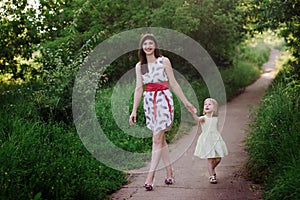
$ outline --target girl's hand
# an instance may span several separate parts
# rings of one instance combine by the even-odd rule
[[[132,126],[134,122],[135,124],[136,120],[136,112],[132,112],[129,118],[129,122],[130,126]]]
[[[200,119],[196,113],[192,113],[192,115],[195,121],[199,122],[199,118]]]

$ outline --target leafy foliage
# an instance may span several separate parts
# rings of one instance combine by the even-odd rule
[[[12,74],[21,76],[24,70],[34,70],[27,66],[22,66],[21,70],[16,67],[18,63],[15,59],[17,55],[24,59],[31,58],[33,50],[37,47],[41,54],[41,58],[37,61],[42,63],[42,73],[46,70],[52,70],[56,68],[56,64],[48,54],[58,56],[65,65],[72,63],[80,54],[80,49],[86,45],[87,40],[93,48],[105,39],[117,33],[127,30],[140,27],[156,26],[173,29],[191,36],[205,47],[218,65],[228,65],[232,60],[236,45],[240,42],[244,31],[242,27],[244,23],[239,5],[240,1],[231,1],[227,0],[217,1],[200,0],[198,1],[183,1],[179,0],[173,1],[169,0],[165,1],[139,1],[135,0],[130,2],[122,0],[113,1],[107,0],[100,1],[94,0],[87,1],[79,0],[68,1],[62,0],[57,0],[39,1],[38,10],[33,8],[23,10],[28,5],[26,0],[16,3],[6,0],[2,7],[4,13],[1,20],[2,33],[1,38],[5,38],[6,43],[3,44],[9,53],[1,55],[2,69],[8,69]],[[126,61],[130,61],[127,56]]]
[[[300,54],[300,20],[299,13],[300,1],[298,0],[287,1],[275,0],[270,1],[260,0],[249,0],[249,8],[248,16],[250,27],[250,31],[254,32],[257,31],[261,32],[268,29],[275,30],[279,30],[281,35],[285,40],[290,50],[295,58],[295,62],[291,63],[294,67],[293,69],[296,74],[300,74],[299,62]]]
[[[191,3],[191,10],[192,16],[198,20],[197,28],[189,33],[188,34],[202,45],[209,53],[215,62],[219,66],[229,66],[232,64],[237,45],[243,41],[246,31],[244,28],[245,24],[245,20],[243,18],[243,10],[241,4],[244,1],[236,1],[224,0],[220,1],[216,0],[199,0],[197,1],[187,1]]]
[[[27,7],[27,0],[21,0],[14,3],[11,1],[5,1],[1,2],[0,7],[1,12],[0,17],[0,35],[1,39],[0,48],[0,73],[11,73],[14,79],[20,78],[25,79],[24,75],[27,73],[37,74],[37,70],[27,65],[21,65],[18,58],[21,57],[25,59],[30,59],[34,49],[33,44],[38,44],[40,41],[40,34],[35,19],[35,15],[36,11],[31,7]]]

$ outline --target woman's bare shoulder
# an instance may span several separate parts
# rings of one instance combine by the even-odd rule
[[[162,56],[163,65],[164,64],[170,64],[170,59],[168,57],[164,56]]]
[[[137,63],[136,63],[135,67],[140,67],[141,65],[141,63],[139,62]]]

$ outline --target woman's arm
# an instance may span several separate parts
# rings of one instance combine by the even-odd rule
[[[197,110],[187,99],[182,91],[182,90],[175,78],[174,75],[172,67],[170,60],[166,57],[164,57],[163,62],[164,68],[166,73],[168,77],[169,83],[172,89],[176,95],[182,102],[189,111],[189,112],[194,113],[198,112],[197,111]]]
[[[132,125],[134,121],[135,123],[136,121],[136,113],[143,93],[143,85],[142,80],[141,67],[139,63],[136,66],[136,86],[134,94],[134,100],[132,112],[129,118],[129,124]]]

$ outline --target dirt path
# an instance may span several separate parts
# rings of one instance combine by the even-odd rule
[[[198,137],[196,134],[196,127],[188,134],[175,143],[170,145],[171,156],[173,151],[180,151],[190,145],[183,155],[178,160],[173,163],[173,167],[175,171],[176,180],[175,184],[168,186],[164,184],[165,173],[164,169],[158,171],[156,175],[156,179],[154,187],[154,191],[147,192],[142,186],[146,178],[146,174],[134,174],[129,177],[130,184],[124,186],[123,188],[112,195],[110,199],[119,200],[127,199],[132,200],[146,200],[150,199],[175,200],[211,200],[252,200],[261,199],[261,195],[259,191],[255,189],[256,185],[244,179],[241,175],[242,167],[246,160],[247,154],[244,149],[245,130],[249,119],[250,109],[258,105],[266,89],[274,77],[274,71],[275,61],[280,52],[271,48],[270,60],[264,66],[265,73],[254,83],[246,88],[244,92],[227,104],[225,122],[222,133],[222,136],[228,147],[229,155],[223,158],[217,169],[218,183],[214,185],[209,183],[208,178],[207,165],[207,161],[198,159],[193,156],[196,142],[195,136]],[[224,112],[223,106],[219,111]],[[193,141],[192,145],[188,144]]]

